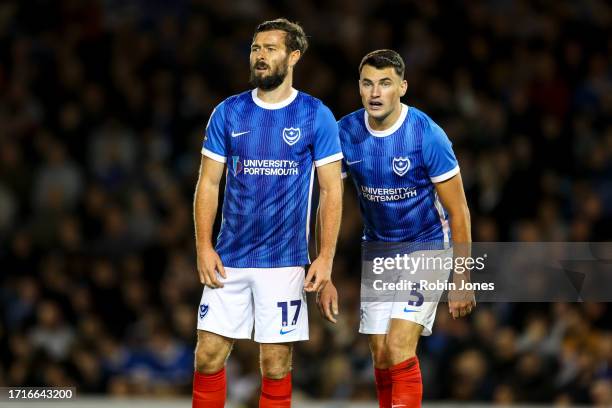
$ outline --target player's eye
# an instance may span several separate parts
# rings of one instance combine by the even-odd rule
[[[274,47],[267,47],[267,51],[272,52],[276,50]]]
[[[387,87],[391,86],[391,82],[386,81],[381,84],[383,87]]]

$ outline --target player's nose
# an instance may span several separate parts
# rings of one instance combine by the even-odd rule
[[[372,98],[376,98],[380,96],[380,88],[376,85],[371,88],[371,96]]]

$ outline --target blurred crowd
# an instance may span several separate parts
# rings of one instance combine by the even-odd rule
[[[261,21],[282,16],[301,22],[312,44],[297,68],[295,86],[323,100],[339,118],[360,107],[357,66],[364,53],[377,48],[395,48],[406,60],[409,89],[404,102],[425,111],[448,132],[460,163],[471,213],[474,241],[610,241],[612,232],[612,6],[606,1],[483,1],[335,0],[331,1],[245,0],[130,0],[4,0],[0,6],[0,385],[77,385],[77,392],[119,395],[188,395],[191,388],[197,307],[202,289],[195,269],[192,203],[204,126],[214,106],[228,96],[248,89],[248,53],[254,27]],[[472,401],[579,403],[612,406],[612,329],[609,304],[481,304],[469,319],[450,320],[445,305],[440,305],[433,335],[423,340],[419,351],[427,399]],[[372,367],[366,337],[358,334],[360,216],[354,191],[348,187],[334,278],[341,294],[341,321],[334,327],[324,324],[311,304],[311,340],[297,345],[293,373],[295,393],[301,398],[370,400],[375,397]],[[228,363],[230,399],[255,405],[260,380],[256,343],[239,341]]]

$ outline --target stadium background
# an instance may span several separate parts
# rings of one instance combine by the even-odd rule
[[[612,35],[612,8],[606,1],[336,1],[70,0],[4,0],[0,8],[0,385],[76,385],[79,395],[188,397],[190,390],[197,307],[201,292],[195,268],[191,203],[199,163],[202,132],[212,108],[224,98],[248,88],[248,53],[253,29],[261,20],[284,16],[302,23],[312,44],[297,68],[296,87],[322,99],[339,118],[360,107],[356,67],[365,52],[378,48],[396,48],[406,60],[409,89],[405,102],[426,111],[449,133],[459,159],[470,206],[474,241],[610,241],[612,222]],[[493,404],[541,402],[563,406],[571,403],[612,406],[612,339],[609,304],[482,304],[469,319],[452,321],[441,305],[433,336],[423,339],[420,350],[426,401],[479,401]],[[360,219],[353,190],[348,189],[334,277],[341,295],[341,321],[334,329],[323,323],[311,305],[311,341],[296,345],[294,385],[296,400],[369,401],[376,395],[366,337],[357,335]],[[235,403],[256,405],[259,381],[256,344],[240,341],[229,360],[229,396]]]

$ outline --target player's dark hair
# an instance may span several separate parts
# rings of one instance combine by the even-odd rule
[[[253,39],[258,33],[262,32],[276,30],[284,31],[286,33],[285,40],[286,48],[291,52],[297,50],[299,50],[301,54],[305,53],[308,47],[308,41],[305,33],[302,27],[298,23],[292,22],[284,18],[278,18],[278,19],[266,21],[258,25],[255,31]]]
[[[387,49],[382,49],[380,50],[376,50],[369,53],[363,58],[359,66],[359,74],[361,74],[363,66],[368,65],[372,66],[378,69],[381,69],[389,67],[393,67],[396,73],[403,79],[405,70],[405,64],[401,56],[395,51]]]

